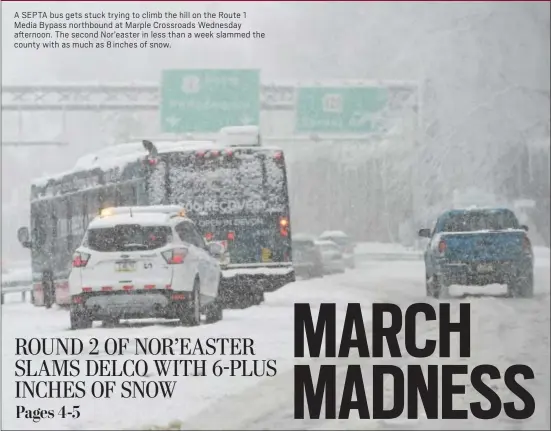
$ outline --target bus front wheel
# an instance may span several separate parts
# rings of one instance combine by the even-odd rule
[[[53,280],[49,279],[43,281],[43,282],[44,304],[47,309],[51,308],[52,306],[55,302],[55,286],[53,282]]]

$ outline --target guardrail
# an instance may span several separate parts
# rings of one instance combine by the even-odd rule
[[[358,258],[368,260],[396,261],[416,261],[423,260],[423,252],[361,252],[354,255]]]
[[[15,280],[13,281],[3,282],[1,288],[1,304],[3,305],[5,301],[5,295],[13,293],[20,293],[22,302],[26,302],[27,292],[31,292],[32,288],[32,282],[24,280]]]

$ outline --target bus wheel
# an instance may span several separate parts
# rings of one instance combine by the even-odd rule
[[[55,300],[55,287],[53,281],[49,280],[43,282],[44,304],[47,309],[51,308]]]
[[[120,324],[120,320],[119,319],[115,317],[111,317],[102,321],[102,326],[108,328],[113,328],[119,325]]]
[[[82,310],[71,307],[70,312],[70,322],[71,330],[86,329],[91,328],[93,324],[93,320]]]
[[[260,305],[265,299],[263,286],[258,286],[253,290],[252,295],[252,302],[251,300],[252,305]]]

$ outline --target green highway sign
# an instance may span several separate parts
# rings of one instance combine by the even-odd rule
[[[323,132],[328,133],[369,133],[378,131],[377,117],[382,114],[387,104],[388,90],[383,87],[366,86],[348,87],[331,87],[314,86],[310,87],[299,87],[297,91],[296,118],[295,131],[301,133]]]
[[[161,127],[163,132],[175,133],[200,132],[216,132],[222,127],[234,125],[259,125],[260,109],[260,70],[220,69],[186,69],[184,70],[164,70],[162,76],[160,109],[161,113]]]

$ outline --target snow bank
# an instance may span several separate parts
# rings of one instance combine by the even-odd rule
[[[528,421],[512,421],[503,414],[493,420],[479,420],[472,417],[466,420],[427,419],[421,410],[419,420],[408,420],[404,416],[391,420],[360,420],[354,410],[348,420],[294,420],[293,415],[293,371],[282,366],[275,378],[262,381],[251,387],[244,388],[232,395],[221,397],[209,404],[206,408],[183,420],[179,429],[339,429],[343,430],[394,429],[549,429],[548,401],[549,397],[549,278],[546,270],[537,270],[536,275],[536,290],[537,300],[517,301],[499,297],[484,297],[448,298],[453,321],[458,321],[459,304],[465,301],[471,303],[472,327],[480,329],[471,333],[472,358],[459,358],[457,350],[452,348],[452,358],[436,358],[418,359],[410,357],[370,359],[369,364],[380,361],[403,368],[408,365],[420,365],[425,373],[428,365],[462,363],[472,368],[478,364],[489,363],[504,369],[513,363],[525,363],[532,367],[537,377],[526,383],[536,402],[536,412]],[[426,301],[422,262],[394,263],[378,263],[361,272],[352,272],[334,279],[339,291],[349,296],[353,295],[367,308],[371,302],[393,302],[404,308],[412,303]],[[480,397],[474,392],[467,378],[458,375],[458,383],[466,386],[466,394],[454,396],[454,408],[469,408],[470,403],[480,401]],[[423,339],[438,339],[438,322],[424,322],[418,328]],[[338,389],[342,390],[342,379],[346,363],[359,363],[358,358],[350,358],[330,361],[337,364]],[[507,403],[513,399],[502,380],[495,380],[493,387]],[[368,394],[373,385],[369,366],[365,366],[364,380]],[[384,403],[388,409],[394,398],[389,386],[385,384]],[[302,300],[307,289],[300,289],[307,284],[297,284],[294,292],[297,296],[296,301]],[[309,358],[309,365],[314,367],[324,360]],[[320,288],[328,283],[329,278],[317,281]],[[282,292],[276,292],[271,298],[280,297]],[[429,300],[434,306],[441,300]],[[404,341],[401,333],[399,342],[402,347]],[[372,407],[372,400],[368,398],[368,403]]]
[[[538,258],[545,259],[545,258],[549,260],[551,257],[551,252],[550,248],[538,246],[533,248],[534,254],[535,257]]]
[[[230,268],[222,270],[222,276],[225,278],[230,278],[239,275],[247,274],[276,275],[284,275],[290,273],[293,269],[291,266],[279,268],[275,267],[257,267],[245,268],[247,267],[239,268]]]
[[[92,328],[75,332],[74,336],[80,337],[87,346],[89,337],[96,337],[102,347],[106,339],[119,337],[162,338],[188,337],[192,339],[249,337],[255,341],[255,351],[257,359],[276,359],[278,373],[283,374],[293,368],[293,302],[311,302],[315,311],[321,302],[336,302],[339,309],[338,325],[343,325],[343,313],[348,302],[354,302],[358,297],[358,290],[339,287],[339,280],[353,279],[354,275],[345,275],[293,283],[267,295],[265,304],[242,310],[225,310],[223,322],[195,327],[184,327],[164,321],[144,322],[124,322],[114,328],[106,329],[96,325]],[[216,378],[210,374],[206,376],[191,376],[175,378],[178,382],[173,398],[141,399],[122,399],[118,395],[110,399],[103,398],[95,399],[89,394],[81,402],[81,417],[76,421],[69,422],[57,416],[50,421],[42,421],[32,426],[37,429],[140,429],[178,429],[180,424],[216,402],[238,396],[241,392],[250,390],[264,379],[255,377],[233,377],[227,374]],[[50,310],[34,307],[28,304],[10,304],[3,309],[4,324],[2,335],[3,359],[6,366],[2,369],[3,389],[6,393],[15,393],[14,373],[15,355],[15,337],[66,337],[69,324],[69,314],[55,307]],[[11,429],[28,429],[30,423],[16,418],[14,403],[10,402],[5,407],[7,414],[3,416],[3,427]],[[59,410],[59,399],[29,399],[29,408],[53,408]],[[152,368],[152,359],[170,359],[165,356],[136,356],[128,352],[129,359],[138,358],[147,360]],[[218,359],[228,359],[215,354],[207,359],[211,365]],[[147,381],[167,379],[154,375],[149,375]],[[189,355],[185,359],[206,359],[202,357]],[[116,380],[119,388],[122,379],[115,377],[108,380]],[[94,378],[83,377],[89,386]],[[104,352],[100,351],[100,358],[110,359]],[[90,359],[87,352],[80,359]],[[368,308],[369,302],[362,302]]]
[[[550,250],[548,247],[544,247],[536,246],[538,247],[533,247],[535,262],[534,262],[536,267],[547,267],[551,266],[551,257]]]
[[[355,253],[357,255],[373,254],[388,253],[393,253],[400,254],[404,253],[419,254],[419,251],[412,248],[406,247],[400,244],[391,243],[387,243],[366,242],[356,244]]]

